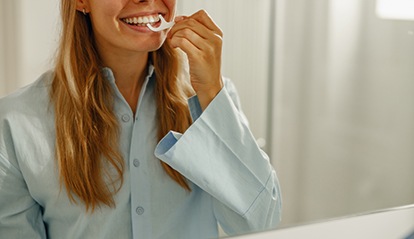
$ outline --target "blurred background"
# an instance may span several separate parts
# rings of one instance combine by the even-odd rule
[[[191,14],[200,9],[206,9],[224,32],[223,74],[233,80],[239,90],[242,106],[260,146],[269,154],[281,182],[283,198],[283,226],[292,225],[414,203],[414,4],[413,0],[262,0],[255,1],[237,0],[206,0],[202,1],[178,0],[178,14]],[[59,0],[0,0],[0,97],[34,81],[43,72],[51,68],[59,31]]]

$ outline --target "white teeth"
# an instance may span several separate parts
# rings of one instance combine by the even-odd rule
[[[129,18],[125,18],[121,19],[123,21],[129,24],[133,24],[137,25],[138,24],[142,24],[144,25],[150,23],[150,24],[158,22],[160,19],[158,15],[151,15],[151,16],[133,17]]]

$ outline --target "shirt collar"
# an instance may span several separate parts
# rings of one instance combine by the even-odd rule
[[[103,67],[102,70],[103,76],[112,83],[115,84],[115,78],[111,69],[112,68],[107,67]],[[147,81],[152,78],[152,77],[154,74],[155,68],[151,62],[148,66],[148,74],[146,78],[146,82]]]

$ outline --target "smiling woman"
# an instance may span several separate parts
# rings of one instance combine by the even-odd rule
[[[283,225],[290,225],[413,203],[414,189],[409,183],[413,181],[414,133],[414,80],[414,29],[413,21],[409,18],[411,0],[314,0],[264,0],[258,1],[236,0],[212,0],[206,1],[178,0],[175,25],[203,7],[220,30],[211,39],[223,44],[220,73],[231,78],[237,87],[243,110],[249,120],[249,127],[276,167],[283,191]],[[149,215],[154,215],[163,222],[180,226],[172,222],[187,207],[151,200],[155,198],[163,198],[172,202],[189,199],[173,193],[177,189],[192,195],[201,192],[216,208],[233,204],[222,204],[240,198],[251,201],[253,193],[243,193],[230,188],[213,188],[212,178],[203,177],[206,170],[217,175],[247,175],[251,165],[227,168],[206,164],[211,161],[194,161],[198,165],[186,164],[186,168],[173,168],[189,182],[191,192],[170,177],[167,170],[146,146],[154,146],[163,135],[157,135],[158,126],[155,120],[161,119],[164,123],[166,115],[148,109],[158,108],[147,94],[161,79],[154,62],[160,63],[177,52],[172,49],[148,54],[149,65],[143,69],[154,78],[143,82],[138,100],[128,100],[136,90],[113,75],[131,72],[139,62],[124,60],[120,71],[108,65],[102,67],[102,78],[109,81],[116,107],[115,117],[119,125],[120,144],[123,160],[123,185],[113,197],[115,202],[131,200],[131,207],[116,205],[125,215],[113,214],[113,220],[137,227],[142,236],[155,231],[154,237],[170,233],[159,223],[133,224],[132,220],[146,221]],[[56,0],[25,1],[21,0],[1,0],[0,5],[0,65],[0,94],[8,94],[21,86],[32,82],[42,73],[56,66],[49,59],[57,45],[56,20],[60,11]],[[40,96],[27,99],[23,113],[19,110],[23,100],[16,100],[8,106],[16,112],[27,116],[25,122],[31,122],[33,127],[22,127],[12,132],[15,147],[26,147],[15,156],[26,161],[9,164],[8,172],[22,172],[24,180],[2,181],[0,188],[16,187],[16,182],[27,182],[30,189],[29,205],[45,205],[45,194],[57,198],[67,198],[65,187],[60,188],[57,171],[54,176],[49,173],[56,169],[53,142],[46,143],[35,131],[44,129],[45,134],[54,138],[53,105],[49,105],[47,112],[39,110],[33,106],[50,101],[48,97],[49,90]],[[141,26],[147,33],[139,33],[123,20],[137,22],[161,13],[169,23],[173,18],[161,9],[154,11],[132,11],[115,6],[119,13],[106,9],[114,30],[137,38],[153,32]],[[108,47],[108,51],[94,47],[91,52],[104,51],[99,56],[111,56],[116,46],[119,50],[114,53],[130,53],[146,44],[118,42],[103,41],[100,47]],[[197,160],[217,152],[218,147],[208,152],[193,147],[197,141],[172,132],[167,142],[173,144],[177,138],[190,144],[192,159]],[[107,211],[107,206],[99,204],[91,215],[80,217],[76,226],[81,232],[91,217],[107,231],[109,227],[98,215]],[[82,140],[64,139],[76,145],[80,142],[89,142],[84,138],[107,139],[99,136],[108,131],[92,124],[82,126],[96,135],[78,135]],[[107,171],[98,171],[105,182],[115,181],[107,190],[112,192],[119,188],[116,167]],[[172,42],[171,37],[182,25],[170,30],[162,31],[166,38],[163,44],[185,44],[182,35],[191,36],[191,32],[183,32]],[[75,103],[89,107],[94,91],[76,91],[85,98],[64,105],[67,110]],[[100,15],[86,6],[72,12],[83,21]],[[224,87],[236,106],[240,107],[232,83]],[[74,218],[74,208],[62,203],[55,206]],[[192,217],[189,224],[182,227],[183,232],[199,221],[198,214],[182,214]],[[194,88],[188,81],[188,72],[182,71],[187,79],[178,82],[194,93]],[[69,124],[81,117],[74,114],[69,118],[61,118],[60,124]],[[42,215],[45,222],[53,221],[50,206]],[[226,139],[242,139],[247,134],[225,134]],[[82,53],[92,48],[83,43],[75,52]],[[187,105],[187,93],[176,101]],[[158,147],[157,156],[161,156],[168,148]],[[214,146],[215,140],[210,145],[206,133],[205,149]],[[205,116],[214,105],[214,100],[201,115]],[[85,70],[95,65],[94,61],[86,61]],[[76,127],[68,127],[64,131],[73,135]],[[6,124],[13,124],[20,118],[15,115]],[[229,200],[216,195],[217,190],[224,190],[219,195],[228,195]],[[189,52],[202,57],[196,49],[187,48]],[[99,105],[112,97],[102,97],[101,101],[93,101]],[[175,210],[176,214],[166,218],[164,213]],[[214,114],[227,118],[227,110]],[[79,207],[83,207],[80,198],[73,194]],[[179,157],[171,163],[166,160],[168,165],[184,161]],[[34,169],[39,171],[34,177],[27,173]],[[236,214],[240,215],[241,208],[231,208]],[[45,223],[51,232],[57,227]],[[218,184],[229,185],[223,177]],[[152,1],[130,2],[137,4],[147,4]],[[219,125],[229,121],[211,121]],[[204,156],[197,156],[194,152],[205,152]],[[266,173],[257,178],[264,182]],[[228,130],[220,128],[218,136]],[[100,67],[105,58],[98,58]],[[165,110],[175,110],[169,104]],[[132,196],[125,195],[129,187]],[[88,40],[94,36],[87,31]],[[196,124],[191,120],[189,130]],[[210,122],[195,120],[211,126]],[[87,174],[73,169],[81,176]],[[85,148],[94,146],[83,143]],[[29,154],[36,151],[43,155]],[[144,122],[155,122],[148,126]],[[40,85],[30,86],[32,90]]]
[[[218,224],[230,235],[257,230],[274,228],[280,220],[281,200],[278,178],[266,154],[258,146],[240,107],[237,93],[231,81],[223,76],[221,71],[222,31],[204,10],[185,16],[175,17],[176,0],[153,1],[113,0],[61,0],[62,31],[53,69],[42,75],[33,83],[0,100],[0,235],[10,238],[142,238],[214,238],[218,236]],[[158,14],[175,23],[173,28],[155,32],[138,22],[154,22],[153,26],[157,28],[156,18]]]

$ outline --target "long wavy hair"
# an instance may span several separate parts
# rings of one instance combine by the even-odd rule
[[[87,211],[103,204],[111,207],[115,206],[113,196],[122,188],[125,163],[119,148],[119,141],[120,127],[116,116],[113,110],[114,105],[113,101],[114,97],[109,81],[104,79],[102,72],[102,62],[96,48],[90,18],[76,10],[76,1],[70,0],[61,0],[62,30],[60,44],[57,52],[54,78],[51,89],[51,99],[55,113],[56,143],[56,153],[60,184],[66,191],[71,201],[75,203],[79,201],[84,203]],[[157,105],[157,113],[158,139],[162,138],[169,130],[184,132],[191,123],[187,102],[187,98],[192,92],[190,85],[183,75],[180,54],[165,43],[160,49],[150,54],[155,68],[156,82],[155,92]],[[164,171],[175,181],[186,190],[190,190],[186,179],[179,173],[160,160]]]

